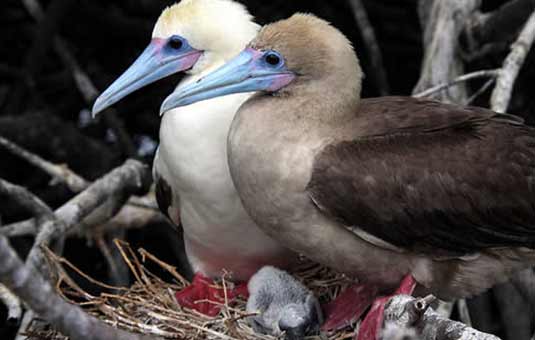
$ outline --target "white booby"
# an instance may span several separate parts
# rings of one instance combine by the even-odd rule
[[[223,95],[242,92],[260,91],[241,106],[231,126],[228,141],[229,165],[234,182],[248,212],[264,231],[290,248],[316,261],[358,278],[364,284],[376,287],[380,292],[389,293],[403,280],[401,292],[410,293],[417,282],[419,291],[431,292],[442,298],[457,298],[477,294],[504,280],[517,271],[535,265],[535,128],[526,126],[520,118],[475,107],[465,107],[405,97],[360,98],[362,74],[358,59],[345,36],[326,22],[312,15],[297,14],[289,19],[266,26],[241,54],[198,82],[179,87],[162,105],[162,113],[176,107]],[[377,338],[385,299],[379,300],[361,326],[360,339]]]
[[[236,111],[251,94],[237,94],[173,110],[163,116],[160,128],[160,144],[155,157],[153,172],[156,185],[156,194],[160,208],[174,223],[183,225],[186,252],[196,276],[191,287],[176,295],[181,304],[211,315],[218,313],[219,306],[210,303],[194,304],[195,300],[215,299],[219,292],[210,288],[211,278],[220,277],[226,269],[237,282],[246,280],[261,267],[268,264],[285,267],[296,258],[289,251],[259,229],[245,211],[234,187],[227,164],[226,141],[229,128]],[[244,6],[232,0],[184,0],[163,11],[155,26],[150,44],[127,71],[116,80],[95,102],[93,113],[98,113],[139,88],[174,73],[186,72],[187,76],[180,84],[192,83],[239,53],[256,34],[259,28]]]

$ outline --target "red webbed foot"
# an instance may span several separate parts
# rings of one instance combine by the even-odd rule
[[[407,275],[402,281],[399,287],[394,294],[378,298],[374,302],[370,310],[361,324],[359,330],[356,340],[379,340],[379,336],[383,325],[384,317],[384,311],[386,303],[394,296],[399,294],[412,295],[417,283],[411,275]]]
[[[370,285],[359,284],[350,286],[337,297],[337,298],[323,306],[325,321],[321,328],[324,331],[337,331],[355,322],[360,318],[375,299],[377,295],[377,287]]]
[[[194,310],[208,316],[213,317],[219,314],[222,306],[225,302],[225,291],[222,287],[216,286],[212,279],[206,277],[200,274],[195,274],[194,278],[191,284],[182,290],[175,293],[176,300],[180,306]],[[248,296],[247,283],[237,285],[232,289],[227,287],[226,292],[227,300],[230,304],[239,296],[246,297]]]

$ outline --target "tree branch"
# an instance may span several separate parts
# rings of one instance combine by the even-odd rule
[[[129,160],[122,165],[92,184],[84,191],[72,199],[54,212],[57,219],[63,222],[63,226],[57,229],[54,233],[66,234],[70,232],[87,216],[107,200],[111,199],[113,204],[105,214],[111,217],[121,208],[124,202],[130,194],[147,189],[150,182],[151,175],[146,166],[139,162],[133,160]],[[35,218],[30,220],[6,226],[0,229],[0,234],[5,235],[12,235],[36,234],[39,225]]]
[[[491,109],[497,112],[504,112],[507,110],[512,94],[515,81],[524,63],[526,57],[531,48],[532,45],[535,38],[535,10],[529,18],[521,32],[518,38],[512,46],[511,51],[504,61],[502,70],[497,80],[497,83],[491,97]]]
[[[481,0],[452,0],[447,2],[438,0],[420,0],[420,14],[422,25],[424,29],[424,43],[425,49],[421,75],[413,93],[418,93],[441,84],[445,84],[464,73],[464,65],[458,54],[459,38],[469,17],[479,8]],[[466,101],[466,91],[464,86],[458,86],[436,93],[434,98],[441,101],[458,103]]]
[[[22,308],[21,303],[18,297],[12,293],[9,289],[7,289],[4,285],[0,284],[0,299],[6,307],[8,311],[7,321],[13,324],[17,324],[20,320],[22,316]]]
[[[56,294],[50,283],[46,281],[34,267],[25,265],[17,255],[5,237],[0,235],[0,281],[27,304],[30,308],[56,327],[60,331],[74,339],[101,340],[107,339],[128,340],[147,340],[156,338],[130,333],[116,329],[103,323],[86,313],[78,307],[68,303]]]
[[[52,163],[4,138],[0,135],[0,145],[5,148],[13,154],[20,157],[36,167],[41,169],[58,181],[65,183],[71,191],[76,193],[81,191],[86,188],[89,184],[87,181],[72,171],[65,165],[57,165]]]
[[[383,340],[404,339],[409,339],[414,340],[418,339],[433,340],[499,340],[499,338],[493,335],[480,332],[461,323],[442,317],[430,308],[430,304],[436,299],[431,296],[420,299],[405,295],[397,295],[388,302],[384,312],[385,320],[383,331]]]

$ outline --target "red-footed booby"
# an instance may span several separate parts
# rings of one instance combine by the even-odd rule
[[[160,144],[155,157],[153,171],[156,184],[156,194],[159,206],[176,224],[182,223],[187,256],[196,274],[192,286],[176,294],[179,303],[210,315],[218,314],[219,306],[212,303],[195,303],[195,300],[216,299],[224,295],[211,288],[211,278],[220,277],[224,269],[230,271],[232,280],[245,281],[261,267],[268,264],[285,267],[291,263],[296,256],[258,228],[246,212],[234,187],[228,168],[226,149],[226,139],[230,125],[236,111],[251,94],[238,94],[222,98],[218,98],[168,112],[162,119],[160,130]],[[150,44],[129,69],[114,82],[97,100],[92,111],[96,114],[134,91],[161,78],[180,72],[188,73],[182,84],[191,83],[239,53],[257,33],[259,28],[243,5],[230,0],[184,0],[163,11],[155,26]]]
[[[535,264],[535,130],[513,116],[475,107],[465,107],[405,97],[360,98],[362,73],[358,59],[345,35],[326,22],[312,15],[297,14],[288,19],[266,26],[242,53],[222,67],[197,82],[180,87],[164,101],[161,111],[219,96],[242,92],[260,91],[241,106],[234,119],[228,137],[229,166],[236,187],[248,212],[264,231],[288,247],[316,261],[358,278],[371,291],[390,293],[399,285],[398,293],[411,293],[417,282],[419,290],[433,293],[442,298],[464,297],[479,293],[504,280],[517,271]],[[386,298],[377,301],[361,326],[359,339],[376,339]]]

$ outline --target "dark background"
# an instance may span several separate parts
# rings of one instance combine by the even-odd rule
[[[45,10],[45,19],[37,24],[19,0],[0,0],[0,134],[55,163],[66,163],[76,172],[90,180],[97,178],[130,157],[136,157],[151,163],[158,137],[159,121],[158,111],[160,104],[178,82],[181,76],[173,76],[135,93],[116,105],[116,116],[90,120],[88,115],[91,105],[85,101],[74,83],[70,70],[52,48],[55,34],[62,37],[82,69],[87,73],[99,91],[104,89],[133,62],[149,41],[153,25],[163,8],[174,2],[161,0],[124,0],[120,1],[70,0],[39,1]],[[423,51],[421,29],[417,12],[417,0],[363,0],[376,33],[383,57],[391,94],[409,95],[419,77]],[[347,0],[251,0],[243,2],[262,24],[285,18],[296,12],[311,12],[330,21],[349,37],[361,59],[366,75],[363,97],[377,96],[379,92],[370,75],[374,72],[351,9]],[[73,195],[62,185],[49,186],[49,177],[0,149],[0,177],[27,187],[53,207],[58,207]],[[165,225],[151,225],[142,230],[130,231],[124,237],[136,247],[140,245],[173,263],[178,263],[180,236]],[[90,238],[81,237],[67,240],[65,255],[87,273],[105,280],[107,269],[100,253],[93,245]],[[535,77],[535,60],[531,52],[519,78],[509,112],[523,116],[530,123],[534,122],[535,100],[532,83]],[[476,327],[505,337],[506,333],[500,307],[492,298],[492,292],[487,294],[486,314],[478,326],[478,315],[474,316]],[[468,71],[499,67],[509,49],[507,41],[502,49],[468,63]],[[3,223],[7,223],[28,217],[7,201],[1,201],[0,208]],[[5,312],[0,306],[0,339],[9,339],[18,327],[4,324]],[[483,10],[490,11],[507,2],[502,0],[483,0]],[[31,245],[31,239],[21,238],[12,241],[23,254]],[[475,103],[488,107],[488,92]],[[127,138],[118,138],[117,126],[124,126]]]

